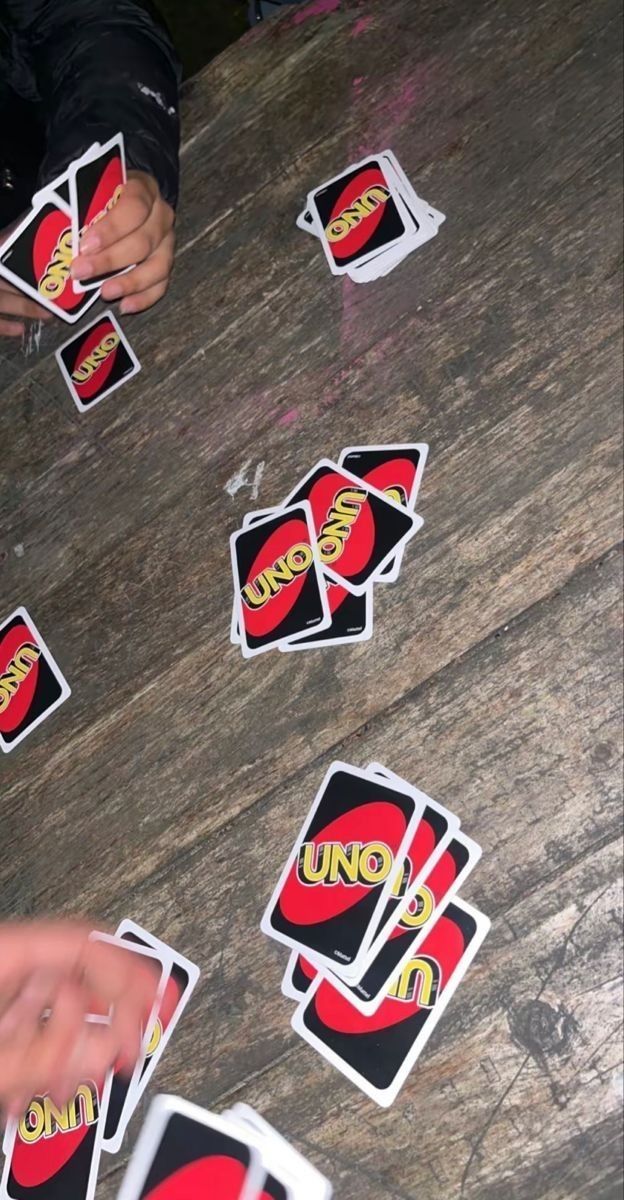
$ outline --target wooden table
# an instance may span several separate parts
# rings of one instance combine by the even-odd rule
[[[110,923],[129,914],[201,963],[203,983],[160,1068],[158,1084],[218,1110],[237,1098],[256,1106],[334,1179],[337,1200],[557,1200],[620,1197],[620,967],[617,926],[620,801],[620,496],[618,3],[576,3],[315,0],[248,35],[188,85],[184,101],[183,193],[176,278],[166,303],[126,326],[144,369],[136,381],[83,418],[74,411],[49,351],[68,331],[48,333],[38,354],[4,357],[0,411],[0,614],[26,603],[74,688],[71,701],[0,766],[3,850],[0,877],[4,913],[89,912]],[[317,784],[335,756],[361,765],[378,758],[457,811],[485,853],[465,893],[494,920],[491,935],[394,1108],[380,1111],[293,1035],[279,986],[286,955],[258,933],[259,916]],[[244,661],[228,641],[231,592],[227,539],[249,508],[277,504],[314,461],[351,443],[427,439],[432,450],[419,504],[426,521],[395,586],[377,590],[375,638],[361,646]],[[318,247],[293,224],[307,190],[366,152],[392,146],[419,191],[449,216],[439,236],[381,282],[361,287],[331,277]],[[105,1162],[99,1198],[112,1200],[125,1156]]]

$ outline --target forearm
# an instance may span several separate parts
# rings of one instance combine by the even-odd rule
[[[148,172],[158,181],[164,199],[174,206],[177,200],[179,132],[178,99],[178,64],[167,33],[140,0],[44,0],[38,6],[38,15],[27,31],[28,45],[47,123],[47,153],[41,168],[41,184],[58,174],[94,140],[105,141],[119,130],[123,131],[129,167]]]

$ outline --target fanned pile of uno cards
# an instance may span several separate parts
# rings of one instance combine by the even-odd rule
[[[426,443],[357,447],[344,449],[337,463],[322,458],[294,489],[279,508],[248,513],[241,529],[231,536],[234,600],[230,637],[247,658],[276,647],[285,652],[367,640],[373,633],[373,585],[397,580],[405,546],[424,523],[414,510],[428,451]]]
[[[104,145],[95,143],[61,175],[33,196],[31,209],[0,247],[0,274],[26,295],[67,323],[76,323],[98,299],[104,278],[93,278],[80,282],[71,277],[71,264],[78,251],[81,237],[101,220],[117,203],[126,180],[123,134],[119,133]],[[57,351],[56,356],[63,377],[79,411],[84,412],[140,371],[139,363],[113,314],[105,312]]]
[[[198,981],[200,971],[193,963],[130,920],[124,919],[113,936],[94,932],[91,938],[119,945],[128,953],[141,955],[152,964],[158,975],[158,990],[153,1010],[146,1025],[140,1056],[131,1079],[111,1071],[104,1079],[86,1079],[81,1082],[72,1100],[59,1107],[49,1095],[34,1097],[21,1120],[8,1123],[3,1145],[6,1157],[0,1190],[1,1200],[22,1200],[26,1196],[75,1200],[92,1200],[95,1193],[102,1151],[117,1153],[120,1149],[128,1123],[139,1103]],[[91,1025],[104,1024],[110,1019],[106,1012],[91,1013],[86,1019]]]
[[[308,814],[261,922],[263,932],[293,950],[281,987],[285,995],[299,1002],[291,1023],[296,1032],[378,1104],[387,1108],[394,1100],[490,928],[488,918],[458,897],[459,889],[480,858],[481,847],[460,831],[460,821],[454,814],[381,765],[373,762],[364,771],[338,761],[331,765]]]
[[[123,1181],[117,1200],[257,1200],[331,1200],[332,1189],[328,1181],[274,1129],[247,1105],[238,1103],[219,1116],[173,1096],[160,1095],[153,1101]]]
[[[336,275],[348,275],[354,282],[365,283],[387,274],[408,255],[435,236],[446,217],[416,194],[392,151],[386,150],[352,166],[308,194],[305,208],[297,219],[297,226],[319,238],[332,273]]]

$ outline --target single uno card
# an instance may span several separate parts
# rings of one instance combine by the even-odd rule
[[[356,594],[362,594],[377,575],[392,559],[397,550],[405,544],[423,524],[422,518],[418,517],[374,487],[327,459],[323,459],[303,478],[284,503],[290,505],[306,501],[310,503],[320,562],[326,575]]]
[[[0,750],[9,753],[71,695],[71,690],[25,607],[19,607],[0,626]]]
[[[429,446],[425,443],[356,447],[345,448],[341,453],[338,464],[373,486],[412,512],[415,510],[416,502],[428,454]],[[402,549],[378,576],[375,582],[393,582],[398,578],[403,554]]]
[[[412,231],[403,207],[392,188],[382,164],[378,158],[369,158],[351,167],[309,194],[307,206],[313,216],[330,269],[336,275],[344,274],[355,265],[363,263],[380,252],[395,246]]]
[[[80,412],[86,412],[125,383],[140,371],[140,364],[113,313],[108,309],[58,349],[55,354],[59,368],[74,402]]]
[[[301,1200],[331,1200],[333,1189],[328,1180],[276,1130],[259,1114],[248,1105],[239,1102],[234,1104],[227,1114],[256,1132],[274,1145],[279,1151],[282,1161],[293,1177],[300,1181],[302,1187]]]
[[[412,792],[406,792],[384,780],[342,762],[334,762],[328,770],[262,918],[261,927],[266,935],[292,947],[310,950],[315,957],[337,969],[356,974],[367,953],[394,880],[397,863],[402,862],[423,808]]]
[[[30,211],[26,218],[9,236],[0,249],[0,273],[19,289],[54,314],[69,323],[75,323],[97,299],[97,293],[85,295],[76,291],[70,272],[71,263],[74,258],[70,209],[59,200],[47,198],[38,207]]]
[[[329,627],[331,620],[326,592],[316,549],[310,509],[308,503],[297,503],[284,508],[248,527],[233,534],[230,542],[236,606],[243,656],[249,657],[266,651],[286,639]]]
[[[331,972],[330,982],[363,1014],[373,1013],[379,1007],[390,984],[414,955],[428,931],[433,925],[444,904],[455,895],[480,858],[482,849],[461,831],[457,831],[402,913],[399,919],[357,983],[350,987]]]
[[[112,1080],[109,1074],[104,1081],[82,1080],[72,1099],[59,1107],[48,1094],[34,1096],[24,1115],[13,1127],[9,1140],[0,1193],[4,1200],[74,1200],[92,1200],[95,1194],[102,1143],[102,1135]]]
[[[123,135],[119,133],[104,145],[91,149],[71,166],[69,172],[69,185],[72,220],[73,243],[78,254],[81,238],[111,211],[119,201],[126,181],[126,170]],[[101,287],[103,280],[121,272],[114,272],[105,276],[77,282],[77,290],[82,292]]]
[[[285,642],[279,646],[280,651],[287,652],[365,641],[371,638],[373,630],[373,593],[372,586],[362,594],[356,595],[337,582],[327,579],[325,583],[332,625],[326,630],[303,637],[291,642]]]
[[[364,1016],[325,979],[319,976],[293,1016],[292,1027],[323,1056],[381,1106],[387,1107],[393,1102],[490,928],[488,918],[456,897],[448,903],[421,944],[415,957],[409,960],[392,984],[378,1009],[372,1015]]]
[[[111,1153],[119,1152],[128,1123],[140,1100],[190,999],[200,975],[199,969],[195,964],[129,919],[124,919],[117,928],[115,937],[131,945],[147,948],[158,955],[166,972],[165,983],[156,1018],[146,1035],[144,1056],[139,1062],[129,1085],[122,1091],[122,1081],[117,1082],[114,1097],[115,1127],[112,1122],[107,1123],[103,1148]]]
[[[258,1200],[264,1174],[260,1153],[246,1139],[239,1126],[176,1097],[161,1095],[154,1100],[138,1140],[118,1195],[118,1200],[189,1200],[202,1197],[224,1200]]]

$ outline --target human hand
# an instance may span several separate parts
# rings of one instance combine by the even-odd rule
[[[101,1080],[112,1065],[129,1075],[140,1053],[141,1035],[156,997],[158,977],[145,960],[107,942],[89,941],[90,926],[72,922],[39,921],[0,925],[0,1108],[6,1117],[22,1115],[33,1096],[49,1093],[58,1106],[73,1096],[82,1078]],[[106,1015],[111,1011],[110,1022],[105,1024],[85,1022],[86,1013]],[[42,1014],[49,1010],[49,1018],[42,1022]]]
[[[173,264],[175,239],[174,230],[175,212],[161,197],[158,185],[151,175],[138,171],[131,171],[118,202],[102,220],[86,231],[71,269],[74,278],[84,281],[137,264],[125,275],[103,283],[101,294],[104,301],[121,300],[120,310],[121,314],[141,312],[155,304],[166,293]]]
[[[19,337],[23,336],[25,332],[24,320],[29,319],[47,321],[51,320],[52,314],[22,293],[0,275],[0,336]]]

